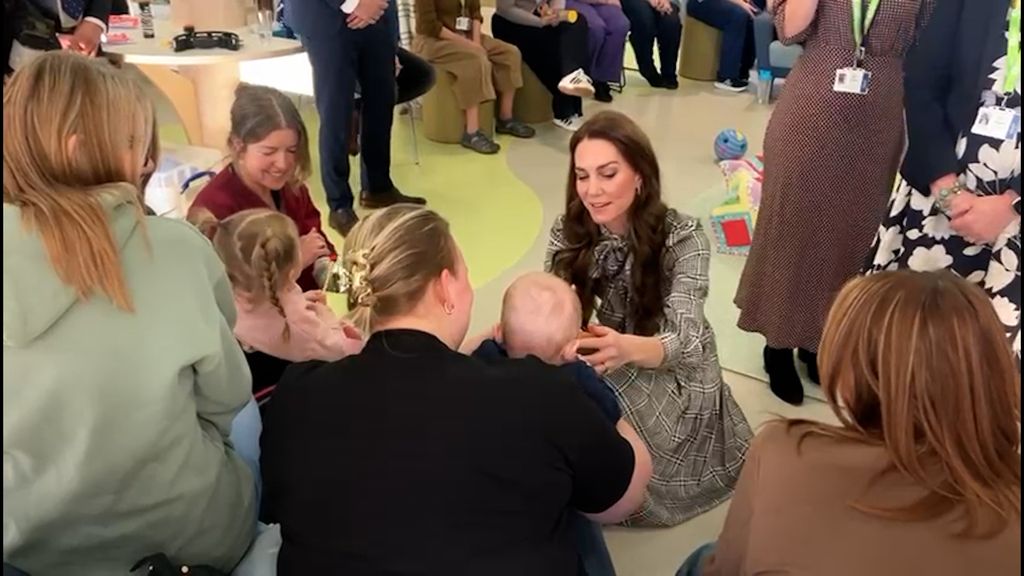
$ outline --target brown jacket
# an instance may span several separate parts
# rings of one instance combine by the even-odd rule
[[[870,503],[885,506],[911,501],[924,492],[906,477],[891,475],[869,489],[873,477],[886,466],[887,458],[882,448],[812,436],[808,436],[797,451],[797,436],[778,423],[767,426],[754,440],[714,555],[704,566],[703,576],[791,575],[796,576],[1005,576],[1021,574],[1021,526],[1019,517],[1003,532],[988,540],[955,537],[957,520],[947,517],[925,522],[901,522],[886,520],[857,511],[848,504],[866,497]]]

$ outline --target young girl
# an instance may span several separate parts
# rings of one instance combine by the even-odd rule
[[[360,351],[363,344],[362,336],[357,329],[341,320],[327,307],[324,295],[321,291],[303,291],[297,283],[301,270],[301,242],[295,223],[285,215],[269,209],[255,209],[239,212],[220,222],[205,210],[194,210],[189,219],[212,240],[215,249],[225,265],[234,293],[238,316],[234,331],[236,337],[247,352],[258,352],[289,362],[316,360],[332,361]]]
[[[228,143],[232,161],[197,196],[192,205],[193,210],[205,209],[221,220],[243,210],[262,208],[275,210],[289,217],[297,226],[300,239],[301,274],[297,281],[302,290],[314,290],[320,287],[335,250],[323,232],[320,212],[316,208],[304,183],[312,171],[307,131],[297,108],[288,96],[272,88],[242,84],[237,88],[231,112],[231,130]]]

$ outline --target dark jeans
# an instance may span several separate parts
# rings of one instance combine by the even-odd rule
[[[581,568],[580,576],[615,576],[614,566],[605,542],[601,526],[593,522],[578,512],[570,512],[569,521],[570,530],[574,539],[580,559]]]
[[[321,174],[329,206],[332,211],[352,208],[354,199],[349,182],[350,172],[348,146],[357,81],[363,96],[361,153],[365,162],[369,194],[390,192],[394,186],[390,177],[390,149],[394,107],[396,99],[395,67],[396,43],[390,18],[383,18],[375,24],[360,30],[352,30],[344,26],[335,34],[302,35],[301,40],[307,51],[313,69],[315,98],[320,120],[319,148],[321,160]]]
[[[679,15],[680,11],[678,6],[671,4],[672,14],[663,14],[655,10],[647,0],[621,0],[623,10],[631,24],[630,40],[640,72],[646,77],[658,76],[658,72],[654,66],[653,51],[655,40],[657,40],[661,67],[661,77],[675,79],[682,32],[682,26]]]
[[[431,89],[436,81],[436,75],[433,66],[424,59],[399,46],[396,54],[401,68],[396,78],[397,92],[396,105],[411,101],[423,95]],[[362,190],[369,190],[368,170],[361,154],[360,159],[361,173],[361,184]]]
[[[588,30],[585,18],[580,18],[574,23],[563,23],[553,27],[535,27],[516,24],[496,14],[492,20],[492,29],[494,37],[517,47],[521,52],[523,62],[531,69],[553,97],[552,107],[555,118],[565,119],[575,115],[582,115],[582,98],[562,94],[558,89],[558,83],[566,75],[578,69],[587,69],[589,60],[588,45]]]
[[[722,31],[722,41],[718,74],[718,81],[733,80],[747,80],[755,59],[755,48],[753,28],[753,19],[747,11],[730,0],[689,0],[687,11],[689,15],[706,24]],[[765,10],[765,0],[752,0],[760,10]]]

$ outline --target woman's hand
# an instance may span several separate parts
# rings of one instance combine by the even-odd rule
[[[671,5],[669,0],[648,0],[649,4],[658,12],[664,14],[671,13]]]
[[[308,233],[300,238],[300,245],[301,267],[304,270],[316,262],[320,258],[330,256],[330,251],[324,238],[317,230],[312,230]]]
[[[747,0],[730,0],[741,7],[753,18],[759,13],[759,9],[757,7]]]
[[[993,244],[1012,222],[1019,217],[1012,205],[1013,198],[1009,192],[996,196],[977,196],[973,194],[965,193],[954,197],[949,201],[950,210],[951,226],[955,232],[974,244]]]
[[[599,325],[591,325],[588,329],[589,337],[581,337],[577,343],[577,349],[590,354],[579,357],[601,375],[631,362],[631,358],[628,343],[628,337],[610,328]]]

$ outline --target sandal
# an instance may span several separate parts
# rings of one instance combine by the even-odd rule
[[[510,119],[506,120],[498,119],[495,124],[495,129],[496,133],[514,136],[514,137],[527,139],[535,136],[535,130],[531,127],[521,122],[514,119]]]
[[[496,154],[500,150],[500,146],[479,130],[471,134],[468,133],[464,134],[460,143],[463,147],[474,151],[481,154],[490,155]]]

